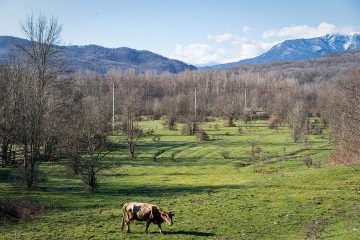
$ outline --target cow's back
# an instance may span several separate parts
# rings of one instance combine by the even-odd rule
[[[131,202],[123,204],[123,208],[124,210],[132,215],[136,219],[141,221],[142,220],[146,220],[146,219],[151,213],[152,207],[156,206],[156,205],[145,203]]]

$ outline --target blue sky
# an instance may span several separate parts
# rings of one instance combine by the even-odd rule
[[[150,0],[97,1],[65,0],[60,1],[52,0],[0,0],[0,35],[23,36],[19,29],[19,23],[32,13],[36,14],[41,13],[47,16],[56,16],[63,27],[62,38],[63,44],[96,44],[108,47],[118,47],[125,46],[138,49],[146,49],[170,57],[179,59],[197,65],[203,65],[228,62],[256,56],[266,51],[273,45],[286,39],[315,37],[334,32],[351,33],[360,31],[360,1],[354,0],[339,0],[285,1],[281,0],[275,1],[253,0],[249,1],[223,0]]]

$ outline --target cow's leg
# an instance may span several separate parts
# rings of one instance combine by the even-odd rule
[[[127,212],[123,209],[123,215],[121,227],[121,231],[123,231],[126,219],[125,221],[125,218],[127,216],[128,216]]]
[[[127,227],[127,233],[130,233],[130,220],[126,221],[125,223]]]
[[[145,231],[146,235],[148,233],[148,229],[150,224],[150,220],[148,218],[146,222],[146,227]]]
[[[121,231],[123,231],[125,223],[125,215],[123,215],[121,227]]]
[[[158,223],[158,226],[160,234],[163,234],[162,230],[161,225],[162,224]]]
[[[135,219],[134,218],[134,215],[132,214],[131,213],[130,217],[128,213],[128,217],[126,221],[125,222],[126,226],[127,224],[127,233],[130,233],[130,224],[131,220]]]

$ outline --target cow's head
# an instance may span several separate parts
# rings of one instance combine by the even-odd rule
[[[167,213],[163,212],[162,215],[162,217],[170,226],[173,225],[173,221],[172,218],[175,214],[176,213],[172,212]]]

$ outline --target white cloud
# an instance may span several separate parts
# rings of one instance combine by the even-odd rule
[[[225,48],[221,47],[212,46],[208,44],[194,43],[183,46],[184,45],[177,44],[173,53],[170,57],[189,63],[196,65],[207,65],[232,62],[239,61],[239,60],[253,57],[257,56],[267,50],[271,47],[273,43],[267,43],[262,41],[258,42],[245,39],[238,39],[238,43],[234,44]]]
[[[310,38],[322,36],[331,33],[338,32],[338,30],[335,25],[323,22],[324,23],[320,23],[317,27],[312,27],[307,25],[295,26],[285,27],[281,29],[277,30],[278,29],[271,29],[264,31],[263,35],[261,36],[265,39],[268,39],[274,37],[275,37],[283,39],[306,38]]]
[[[242,31],[243,33],[247,33],[251,31],[251,28],[250,27],[245,25],[245,26],[242,27]]]
[[[234,36],[232,39],[231,43],[235,45],[245,43],[249,41],[249,39],[245,37],[242,37]]]
[[[265,52],[275,45],[287,39],[302,38],[309,38],[322,36],[331,33],[337,33],[348,34],[357,32],[350,26],[339,28],[332,24],[323,22],[314,27],[306,25],[285,27],[280,29],[270,29],[263,32],[262,36],[259,36],[258,40],[253,40],[243,36],[238,36],[231,33],[225,33],[217,35],[208,35],[206,39],[210,40],[206,43],[193,43],[186,45],[177,44],[174,51],[170,57],[181,60],[185,62],[197,65],[207,65],[232,62],[238,61],[244,59],[255,57]],[[242,28],[243,35],[251,31],[250,27],[244,25]]]
[[[225,34],[215,35],[208,35],[208,40],[213,40],[218,43],[226,42],[230,40],[234,36],[230,33],[223,33]]]
[[[193,43],[186,46],[183,46],[179,44],[176,45],[175,50],[171,57],[189,63],[197,65],[202,65],[214,63],[224,63],[230,60],[230,59],[226,57],[227,52],[224,48],[220,48],[216,49],[207,44]]]

